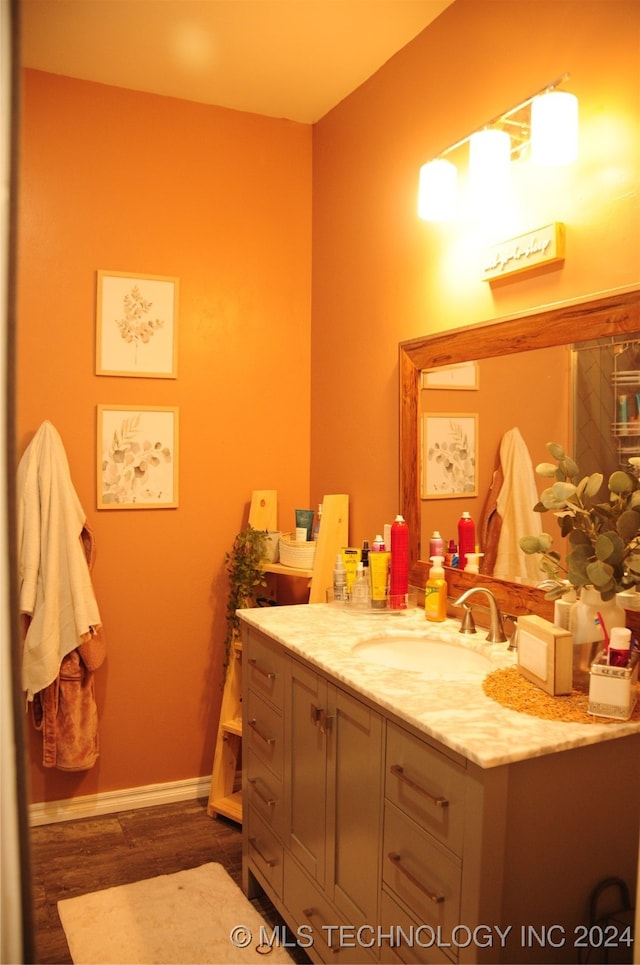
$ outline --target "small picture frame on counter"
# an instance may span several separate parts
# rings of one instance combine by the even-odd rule
[[[518,618],[518,671],[528,680],[550,695],[555,696],[570,694],[572,690],[573,666],[573,639],[568,630],[556,626],[549,621],[535,615],[526,615]]]

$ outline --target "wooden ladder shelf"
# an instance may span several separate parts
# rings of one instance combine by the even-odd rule
[[[214,757],[210,792],[207,810],[209,816],[221,815],[242,824],[241,756],[242,750],[242,643],[238,638],[233,644],[225,679]],[[348,544],[348,494],[336,494],[324,496],[322,520],[314,557],[313,567],[309,569],[295,568],[276,563],[263,563],[263,571],[286,577],[309,578],[309,603],[325,602],[327,588],[332,585],[334,565],[337,553]],[[258,490],[253,492],[248,521],[254,529],[277,531],[277,490]]]

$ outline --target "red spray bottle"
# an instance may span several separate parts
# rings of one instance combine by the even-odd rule
[[[408,576],[409,560],[408,537],[408,527],[403,517],[399,514],[391,526],[391,551],[389,609],[406,609],[408,604]]]
[[[458,553],[459,557],[458,568],[463,570],[467,564],[466,553],[475,553],[476,548],[475,524],[468,511],[464,511],[458,523]]]

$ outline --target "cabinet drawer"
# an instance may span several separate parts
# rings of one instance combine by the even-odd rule
[[[246,756],[247,786],[247,796],[249,804],[258,812],[265,822],[269,826],[282,838],[285,827],[285,814],[282,781],[267,767],[259,756],[247,749]]]
[[[282,711],[284,690],[284,671],[286,659],[280,647],[254,630],[249,630],[247,645],[245,646],[246,658],[245,673],[249,687],[278,709]]]
[[[325,962],[338,963],[352,963],[358,965],[374,961],[371,951],[357,941],[357,929],[344,923],[328,900],[289,854],[285,851],[284,862],[284,904],[292,914],[298,928],[304,926],[298,941],[312,941],[311,947],[307,949],[312,958]]]
[[[283,848],[273,831],[266,825],[250,805],[246,815],[248,857],[259,871],[267,884],[271,886],[278,897],[282,898],[283,880]]]
[[[461,862],[442,847],[427,833],[420,829],[391,803],[385,802],[383,845],[383,880],[389,889],[407,908],[417,921],[435,928],[440,927],[444,936],[450,935],[459,922],[461,881]]]
[[[408,965],[450,965],[450,961],[437,945],[437,937],[422,925],[414,921],[384,889],[381,898],[381,944],[380,957],[382,965],[397,965],[401,963]]]
[[[253,692],[249,691],[245,717],[243,725],[243,736],[245,745],[266,763],[281,781],[282,778],[283,756],[283,723],[282,718],[278,712]]]
[[[462,854],[464,824],[465,770],[436,750],[390,722],[387,728],[386,762],[385,769],[385,796],[421,826],[427,830],[458,855]]]

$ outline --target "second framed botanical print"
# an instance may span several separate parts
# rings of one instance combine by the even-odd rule
[[[97,509],[174,508],[178,505],[178,409],[174,407],[99,405],[97,411]]]
[[[422,498],[449,498],[461,496],[476,496],[478,492],[476,468],[477,464],[477,414],[424,414],[422,425],[422,467],[421,494]]]

